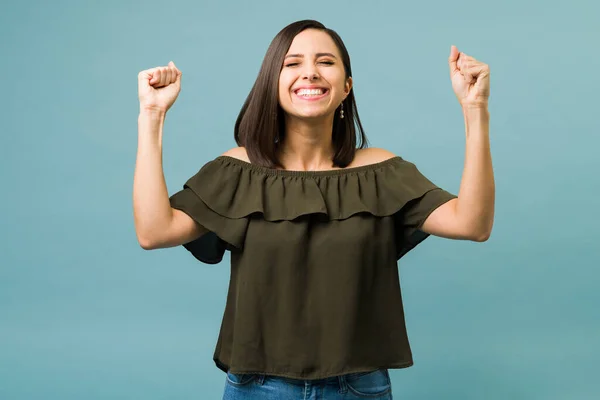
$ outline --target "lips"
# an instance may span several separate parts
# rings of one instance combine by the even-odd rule
[[[324,87],[316,87],[303,87],[297,88],[293,91],[296,96],[302,99],[307,100],[316,100],[322,98],[328,94],[329,90]]]

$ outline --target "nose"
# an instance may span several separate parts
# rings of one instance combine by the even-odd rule
[[[306,80],[312,81],[318,79],[319,79],[320,76],[314,65],[311,65],[306,67],[303,71],[302,78]]]
[[[316,73],[307,73],[309,74],[304,74],[303,79],[306,79],[310,81],[317,80],[319,77],[320,76]]]

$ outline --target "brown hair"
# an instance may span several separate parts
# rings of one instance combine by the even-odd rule
[[[336,32],[313,20],[303,20],[292,23],[281,30],[272,41],[266,53],[256,80],[240,111],[235,124],[234,137],[237,144],[245,147],[250,161],[255,164],[271,168],[277,166],[282,167],[277,155],[277,150],[285,132],[285,121],[282,108],[279,104],[278,95],[279,76],[285,56],[295,36],[307,29],[317,29],[328,33],[340,51],[347,78],[352,76],[349,54],[341,38]],[[358,148],[367,148],[367,139],[359,118],[353,89],[352,87],[344,102],[344,118],[340,119],[338,111],[334,116],[332,139],[334,149],[333,165],[344,168],[353,161],[357,146],[357,127],[360,141]]]

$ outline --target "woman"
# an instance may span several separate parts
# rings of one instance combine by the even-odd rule
[[[405,326],[396,261],[431,234],[447,238],[478,241],[486,241],[492,229],[494,206],[494,183],[488,137],[489,67],[452,47],[449,59],[452,84],[466,121],[466,160],[458,197],[438,187],[421,174],[413,164],[385,150],[368,147],[356,108],[349,55],[339,35],[315,21],[299,21],[284,28],[271,43],[256,81],[235,123],[235,138],[238,145],[204,165],[175,195],[168,196],[161,166],[163,121],[180,90],[181,73],[173,63],[139,73],[139,140],[134,182],[134,215],[137,237],[144,250],[184,245],[200,262],[219,263],[228,249],[231,256],[231,278],[224,315],[214,357],[215,364],[226,373],[225,399],[317,399],[392,398],[388,368],[409,367],[413,362]]]

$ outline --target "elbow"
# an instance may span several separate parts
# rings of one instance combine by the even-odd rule
[[[144,223],[137,221],[134,226],[137,240],[141,248],[145,250],[153,250],[168,247],[168,239],[169,241],[168,233],[170,230],[168,224]]]
[[[141,248],[145,250],[151,250],[155,249],[155,247],[152,243],[152,242],[146,239],[138,237],[138,242]]]
[[[490,223],[490,226],[477,230],[472,236],[472,240],[476,242],[485,242],[490,238],[492,230],[492,226]]]
[[[482,233],[480,233],[475,236],[474,236],[472,240],[476,242],[485,242],[489,239],[491,235],[491,230],[490,232],[489,230]]]
[[[136,232],[137,239],[138,243],[142,249],[147,250],[152,250],[157,248],[155,241],[151,240],[148,235],[144,235],[139,232]]]
[[[141,248],[145,250],[152,250],[156,248],[156,247],[151,244],[151,243],[146,241],[138,240],[138,242]]]

